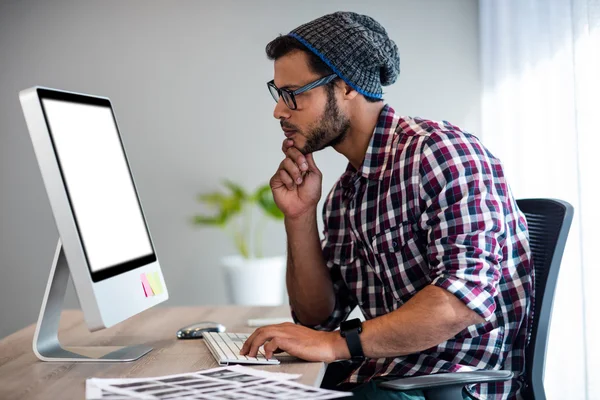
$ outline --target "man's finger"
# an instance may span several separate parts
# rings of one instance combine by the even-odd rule
[[[245,355],[247,354],[254,339],[260,332],[264,328],[258,328],[247,338],[242,347],[240,351],[240,355]]]
[[[270,183],[271,188],[274,189],[281,187],[281,185],[278,185],[277,182],[278,180],[285,185],[287,190],[293,190],[295,185],[294,179],[290,173],[285,169],[287,169],[286,164],[290,164],[290,160],[286,157],[280,164],[276,173],[273,177]]]
[[[298,167],[303,172],[308,170],[309,168],[306,158],[299,150],[294,147],[292,147],[287,150],[286,156],[292,160]]]
[[[293,178],[284,170],[283,169],[279,171],[279,176],[281,180],[284,184],[288,190],[293,190],[295,185]]]
[[[266,359],[270,360],[273,356],[273,354],[279,347],[279,343],[280,339],[276,338],[274,338],[264,345],[264,352]]]
[[[294,144],[293,140],[289,139],[285,139],[283,142],[282,146],[282,150],[284,154],[286,153],[288,149],[294,145]]]
[[[274,337],[274,330],[264,329],[254,337],[251,343],[250,341],[250,346],[249,350],[247,354],[248,357],[256,357],[258,353],[259,348]]]
[[[290,176],[293,180],[294,183],[298,185],[302,183],[302,173],[300,169],[292,159],[288,158],[286,158],[282,163],[282,167]]]

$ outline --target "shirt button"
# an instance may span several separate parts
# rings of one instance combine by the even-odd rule
[[[398,246],[398,242],[397,241],[393,241],[392,244],[394,248],[397,248]]]

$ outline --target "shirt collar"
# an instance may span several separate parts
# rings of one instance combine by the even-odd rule
[[[364,161],[359,170],[360,175],[370,180],[383,180],[385,169],[387,162],[392,150],[393,141],[399,122],[399,118],[392,107],[386,104],[382,109],[365,155]],[[349,163],[342,177],[342,184],[345,186],[350,183],[353,177],[358,175],[355,168]]]

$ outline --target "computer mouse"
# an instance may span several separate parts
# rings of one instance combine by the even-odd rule
[[[221,324],[214,322],[207,321],[205,322],[201,322],[184,327],[177,331],[177,339],[198,339],[202,338],[203,332],[225,332],[226,328]]]

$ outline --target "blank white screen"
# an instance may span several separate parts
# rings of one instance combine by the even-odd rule
[[[96,272],[140,257],[154,254],[120,141],[111,108],[49,99],[44,99],[43,104],[68,191],[92,272]]]

